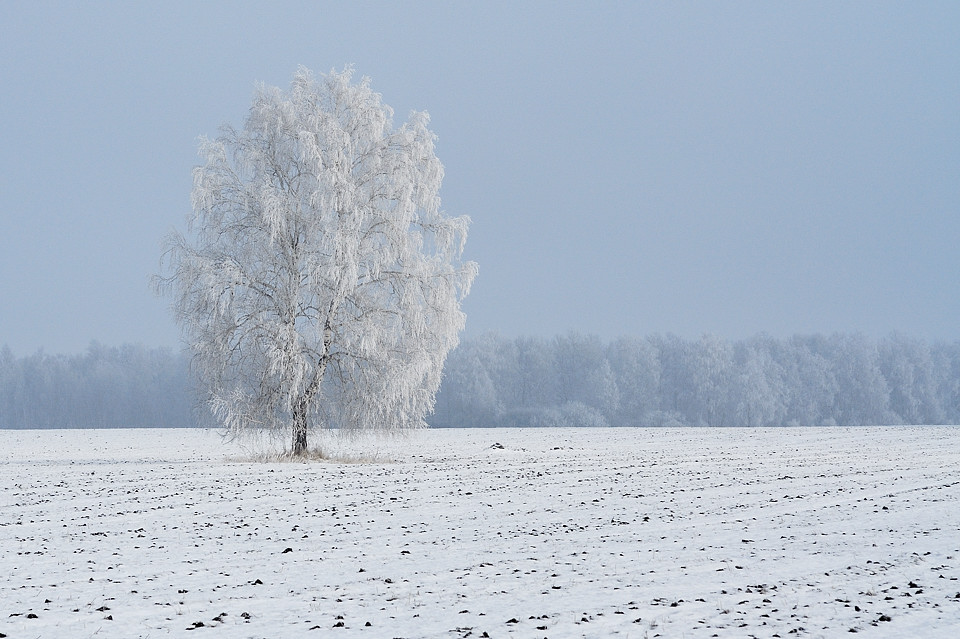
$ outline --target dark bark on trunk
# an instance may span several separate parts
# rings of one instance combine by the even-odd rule
[[[326,357],[321,360],[311,383],[294,405],[292,415],[293,421],[292,436],[293,434],[292,451],[293,456],[301,456],[307,453],[308,416],[313,401],[319,391],[327,363]]]
[[[303,456],[307,451],[307,403],[304,398],[296,403],[293,414],[293,433],[292,454],[295,456]]]

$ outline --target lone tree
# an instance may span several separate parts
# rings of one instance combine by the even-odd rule
[[[292,454],[304,454],[310,428],[399,429],[424,426],[440,383],[443,364],[466,320],[459,306],[477,272],[476,263],[460,261],[470,219],[447,216],[440,208],[439,192],[443,175],[426,112],[415,113],[399,129],[392,126],[392,111],[370,87],[368,78],[352,84],[352,68],[316,77],[301,66],[288,93],[274,87],[259,87],[242,131],[225,125],[216,140],[201,139],[200,153],[206,162],[194,169],[189,236],[174,231],[167,241],[163,272],[155,281],[159,290],[172,294],[174,311],[192,350],[194,365],[213,415],[231,432],[268,428],[292,433]]]

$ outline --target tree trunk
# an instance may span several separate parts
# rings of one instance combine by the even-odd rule
[[[307,450],[307,409],[308,403],[304,397],[295,404],[293,415],[293,431],[292,454],[295,456],[301,456],[305,454]]]
[[[292,436],[293,434],[292,451],[293,456],[301,456],[307,453],[307,421],[310,407],[320,388],[327,363],[327,358],[323,357],[320,362],[312,381],[303,394],[294,404],[292,417],[293,421]]]

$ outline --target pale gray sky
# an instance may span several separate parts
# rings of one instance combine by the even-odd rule
[[[287,87],[299,63],[321,72],[353,63],[403,120],[411,109],[429,110],[446,174],[442,195],[447,212],[474,218],[466,252],[482,269],[467,303],[468,335],[494,329],[507,336],[579,331],[608,337],[670,331],[690,338],[708,332],[735,339],[763,331],[776,335],[853,330],[878,335],[895,330],[930,339],[960,337],[960,3],[572,2],[233,3],[29,2],[0,2],[0,340],[21,356],[42,347],[49,352],[81,352],[91,340],[175,346],[179,335],[163,300],[153,297],[147,282],[158,267],[161,238],[187,215],[197,138],[226,122],[241,125],[257,81]]]

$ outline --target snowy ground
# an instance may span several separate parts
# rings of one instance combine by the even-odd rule
[[[251,453],[204,430],[0,431],[0,635],[12,637],[504,637],[837,637],[853,631],[872,637],[957,637],[960,631],[960,428],[459,430],[425,431],[404,440],[328,444],[348,463],[250,463]]]

